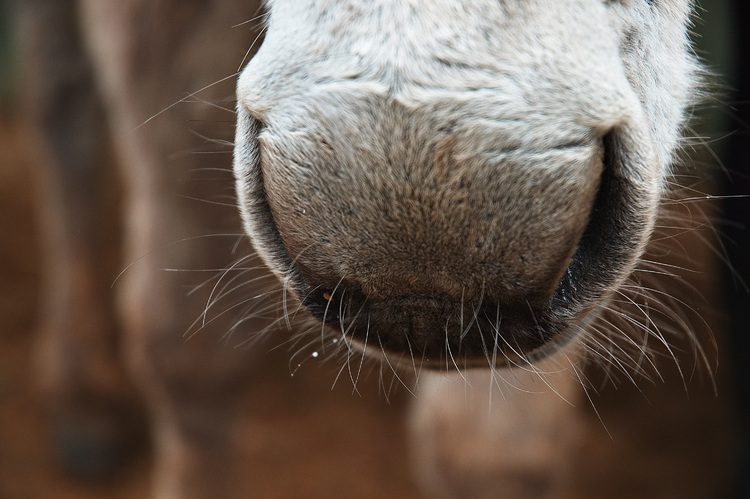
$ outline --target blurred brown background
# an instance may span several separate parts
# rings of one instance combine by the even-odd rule
[[[742,366],[743,355],[732,355],[743,347],[728,340],[729,314],[724,305],[723,263],[697,239],[687,239],[691,255],[703,261],[704,274],[694,277],[708,303],[690,302],[704,314],[720,344],[717,398],[707,376],[696,376],[685,391],[676,371],[665,369],[665,383],[640,382],[640,390],[625,383],[616,390],[611,387],[593,400],[597,411],[587,407],[588,429],[578,454],[570,457],[581,463],[577,476],[571,477],[570,497],[610,497],[701,498],[738,497],[736,490],[736,453],[740,443],[738,424],[744,422],[732,383],[732,364]],[[375,372],[359,385],[360,395],[352,393],[350,382],[341,379],[333,386],[338,366],[309,359],[292,377],[288,351],[270,342],[256,347],[267,351],[251,387],[252,399],[242,433],[247,484],[255,497],[419,497],[410,472],[405,418],[410,396],[404,389],[384,398]],[[34,398],[30,358],[37,317],[40,281],[36,202],[38,196],[35,149],[17,101],[14,25],[11,6],[2,2],[0,14],[0,498],[50,498],[145,497],[149,489],[149,459],[147,439],[113,476],[91,481],[71,477],[59,466]],[[713,63],[728,75],[724,81],[733,82],[732,63],[736,56],[731,6],[718,1],[702,3],[707,10],[697,28],[706,57],[719,54]],[[741,130],[733,135],[743,137],[745,124],[731,120],[738,111],[710,102],[716,113],[702,117],[701,136],[722,137],[726,130]],[[699,148],[696,164],[720,186],[724,179],[717,171],[712,155]],[[722,155],[726,143],[710,141],[711,150]],[[732,102],[731,92],[726,90],[719,100]],[[719,188],[701,181],[700,190]],[[738,303],[748,304],[747,295],[739,294]]]

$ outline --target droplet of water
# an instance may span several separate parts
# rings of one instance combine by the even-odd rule
[[[317,351],[315,352],[313,352],[312,355],[313,358],[317,358],[318,356],[319,355]]]

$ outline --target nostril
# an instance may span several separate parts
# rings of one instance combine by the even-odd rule
[[[330,291],[305,284],[303,287],[307,289],[307,293],[300,293],[302,303],[313,316],[329,324],[334,325],[340,303],[339,296],[334,300],[334,292],[332,287]]]
[[[355,317],[361,314],[366,300],[364,293],[354,284],[340,280],[336,285],[324,284],[312,284],[300,276],[297,284],[297,288],[302,304],[314,317],[335,328],[341,328],[343,322],[349,323]]]

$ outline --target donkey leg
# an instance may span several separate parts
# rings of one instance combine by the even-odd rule
[[[105,156],[104,114],[93,84],[92,71],[83,50],[78,30],[75,2],[67,0],[27,0],[18,3],[26,76],[26,105],[39,146],[41,215],[45,276],[35,371],[44,407],[52,423],[53,434],[64,461],[72,471],[87,475],[95,475],[110,470],[132,441],[134,415],[128,384],[118,361],[118,350],[110,287],[114,279],[112,245],[106,238],[116,235],[116,228],[106,225],[106,205],[111,203],[112,188],[107,189],[108,173]]]
[[[154,425],[155,459],[155,489],[157,497],[241,497],[239,472],[232,467],[238,447],[233,431],[244,406],[247,381],[254,367],[250,352],[233,347],[241,341],[225,337],[237,320],[231,305],[202,321],[200,314],[214,298],[223,297],[224,283],[239,287],[240,297],[262,293],[250,285],[257,272],[222,281],[220,269],[228,268],[238,259],[231,249],[243,237],[233,201],[231,154],[206,154],[204,137],[231,140],[234,125],[233,102],[220,102],[233,94],[234,82],[210,85],[235,73],[256,35],[250,28],[230,28],[256,16],[258,5],[252,2],[213,2],[92,0],[84,2],[87,31],[112,119],[125,179],[126,261],[132,263],[121,279],[119,309],[126,332],[128,365],[144,395]],[[266,325],[261,318],[244,322],[243,331],[261,330]],[[185,96],[203,87],[211,87],[189,102],[179,103]]]
[[[261,319],[244,321],[242,333],[226,338],[238,317],[221,306],[214,314],[210,309],[204,325],[200,316],[209,304],[217,280],[206,276],[217,276],[215,269],[229,268],[234,261],[230,246],[237,238],[207,237],[193,225],[198,217],[166,189],[161,193],[130,193],[128,204],[130,259],[135,262],[122,278],[119,308],[125,329],[128,366],[145,397],[152,423],[155,455],[155,498],[212,498],[241,496],[241,471],[234,468],[240,446],[234,431],[246,404],[248,380],[254,369],[253,353],[245,348],[236,348],[243,336],[263,329],[266,325]],[[201,214],[215,213],[218,220],[229,215],[207,207]],[[147,155],[165,161],[165,157],[152,149]],[[243,289],[254,294],[262,292],[238,283]],[[248,273],[240,278],[251,282],[256,276]],[[143,157],[140,164],[159,167]],[[144,139],[142,151],[148,151],[150,140]],[[139,141],[134,138],[131,145],[134,149]],[[235,226],[231,231],[238,235],[239,229]],[[212,196],[204,192],[205,200]]]
[[[123,282],[120,309],[128,332],[127,341],[129,366],[145,396],[153,426],[155,453],[155,496],[180,498],[203,497],[238,497],[240,481],[239,471],[233,468],[238,448],[234,431],[247,399],[246,386],[253,369],[253,355],[246,349],[233,348],[236,343],[223,341],[222,336],[232,325],[222,319],[210,318],[211,323],[195,331],[191,323],[206,305],[206,290],[201,289],[187,297],[188,291],[196,288],[197,282],[178,273],[174,275],[163,272],[166,264],[181,269],[204,268],[220,268],[229,264],[225,261],[207,256],[215,253],[212,248],[188,258],[146,258],[129,271]],[[168,221],[165,217],[151,227],[157,231]]]
[[[567,466],[571,462],[580,425],[575,405],[578,401],[580,388],[574,373],[554,367],[548,362],[538,367],[539,373],[517,369],[492,375],[485,371],[469,371],[462,374],[430,375],[420,382],[420,394],[412,409],[410,424],[413,441],[413,456],[418,478],[424,489],[436,497],[536,499],[558,497],[566,476]]]

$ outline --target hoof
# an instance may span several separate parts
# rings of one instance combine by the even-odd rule
[[[142,424],[129,417],[106,414],[83,415],[79,414],[74,417],[56,417],[52,424],[52,437],[54,447],[64,469],[74,477],[86,480],[107,479],[130,460],[136,452],[145,446],[147,441]]]

